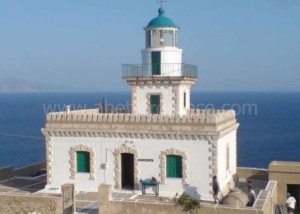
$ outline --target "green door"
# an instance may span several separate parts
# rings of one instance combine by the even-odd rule
[[[160,112],[160,96],[158,95],[151,95],[150,97],[151,113],[152,114],[159,114]]]
[[[151,52],[152,64],[152,75],[160,75],[161,73],[161,52],[159,51],[153,51],[155,52]]]

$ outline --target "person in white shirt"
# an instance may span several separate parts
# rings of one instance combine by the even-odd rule
[[[248,201],[248,206],[252,206],[251,207],[253,206],[256,199],[256,195],[254,190],[253,189],[251,184],[248,184],[248,193],[249,191],[248,195],[249,203]]]
[[[289,192],[287,195],[286,205],[284,206],[287,208],[288,214],[294,214],[294,212],[296,204],[296,199],[292,196],[291,195]]]

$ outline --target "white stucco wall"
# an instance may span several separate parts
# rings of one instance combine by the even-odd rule
[[[57,187],[65,183],[75,183],[77,191],[97,191],[100,184],[105,182],[105,177],[107,184],[115,185],[115,158],[111,151],[122,146],[127,141],[132,141],[135,143],[129,144],[137,150],[141,159],[153,159],[153,162],[138,162],[139,174],[139,178],[145,179],[155,177],[160,181],[160,152],[173,148],[187,153],[187,157],[188,173],[187,181],[188,185],[182,186],[182,179],[166,178],[166,183],[160,186],[160,195],[169,196],[173,196],[178,192],[179,194],[186,191],[198,198],[207,199],[211,198],[209,192],[212,188],[208,185],[211,180],[209,177],[209,146],[207,141],[181,140],[136,139],[105,138],[65,137],[53,137],[51,141],[53,145],[52,180],[52,184],[47,188]],[[75,179],[70,179],[71,172],[70,171],[71,166],[70,161],[70,148],[81,144],[94,148],[95,156],[96,180],[89,180],[89,173],[76,173]],[[107,170],[101,169],[100,165],[106,163],[106,154],[107,156]]]
[[[190,110],[190,101],[191,103],[190,96],[190,91],[191,85],[179,85],[179,94],[177,95],[178,97],[178,107],[179,111],[178,114],[183,115],[187,114],[187,111]],[[184,91],[186,94],[186,107],[184,107]]]
[[[237,152],[236,148],[237,144],[237,135],[236,131],[234,131],[224,136],[224,137],[218,140],[217,152],[218,158],[218,175],[217,175],[220,185],[221,189],[231,180],[233,175],[236,173],[237,161]],[[227,145],[229,148],[229,170],[227,170],[227,158],[226,151]]]
[[[182,55],[182,49],[181,49],[174,47],[162,47],[160,48],[151,48],[143,50],[142,51],[142,64],[146,65],[150,65],[148,67],[148,74],[151,74],[151,66],[152,62],[151,53],[154,51],[160,51],[161,53],[161,65],[162,63],[161,70],[161,76],[179,76],[181,75],[181,71]]]
[[[136,88],[136,93],[137,99],[133,102],[136,102],[137,114],[147,114],[147,110],[149,107],[149,95],[162,95],[161,104],[161,113],[167,115],[177,114],[181,115],[185,115],[190,109],[190,91],[191,85],[187,85],[183,84],[176,87],[168,85],[167,87],[163,86],[157,87],[159,86],[154,85],[151,87],[146,86],[140,87],[139,84]],[[186,107],[184,107],[184,91],[186,94]]]

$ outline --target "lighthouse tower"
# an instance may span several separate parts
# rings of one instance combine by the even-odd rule
[[[191,86],[197,81],[197,67],[195,66],[186,64],[182,62],[182,49],[178,48],[178,39],[179,27],[169,18],[165,16],[165,11],[161,6],[158,11],[158,16],[152,19],[144,29],[145,31],[145,48],[142,52],[142,64],[123,64],[123,77],[131,87],[132,103],[132,113],[137,114],[186,115],[190,109],[190,94]]]

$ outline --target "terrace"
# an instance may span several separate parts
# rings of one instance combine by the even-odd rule
[[[40,212],[48,207],[53,211],[48,213],[61,213],[62,209],[61,205],[63,199],[60,192],[60,188],[54,191],[43,189],[46,184],[46,174],[43,174],[45,165],[42,163],[15,170],[10,167],[0,169],[0,204],[2,207],[1,213],[12,213],[19,212],[31,213],[36,210]],[[120,213],[123,209],[131,213],[148,213],[146,214],[158,213],[163,210],[166,212],[176,214],[182,213],[182,207],[177,204],[175,198],[159,197],[148,195],[142,196],[141,191],[112,191],[111,186],[105,185],[101,185],[98,192],[76,192],[75,197],[76,213],[88,213],[92,214],[105,213]],[[256,214],[254,213],[268,214],[273,213],[276,199],[277,185],[277,181],[268,181],[268,170],[263,169],[245,168],[238,168],[240,179],[236,186],[246,193],[246,181],[250,178],[258,196],[253,207],[249,207],[234,205],[226,205],[214,204],[211,202],[201,201],[201,207],[193,213],[199,214],[210,213],[237,214]]]

